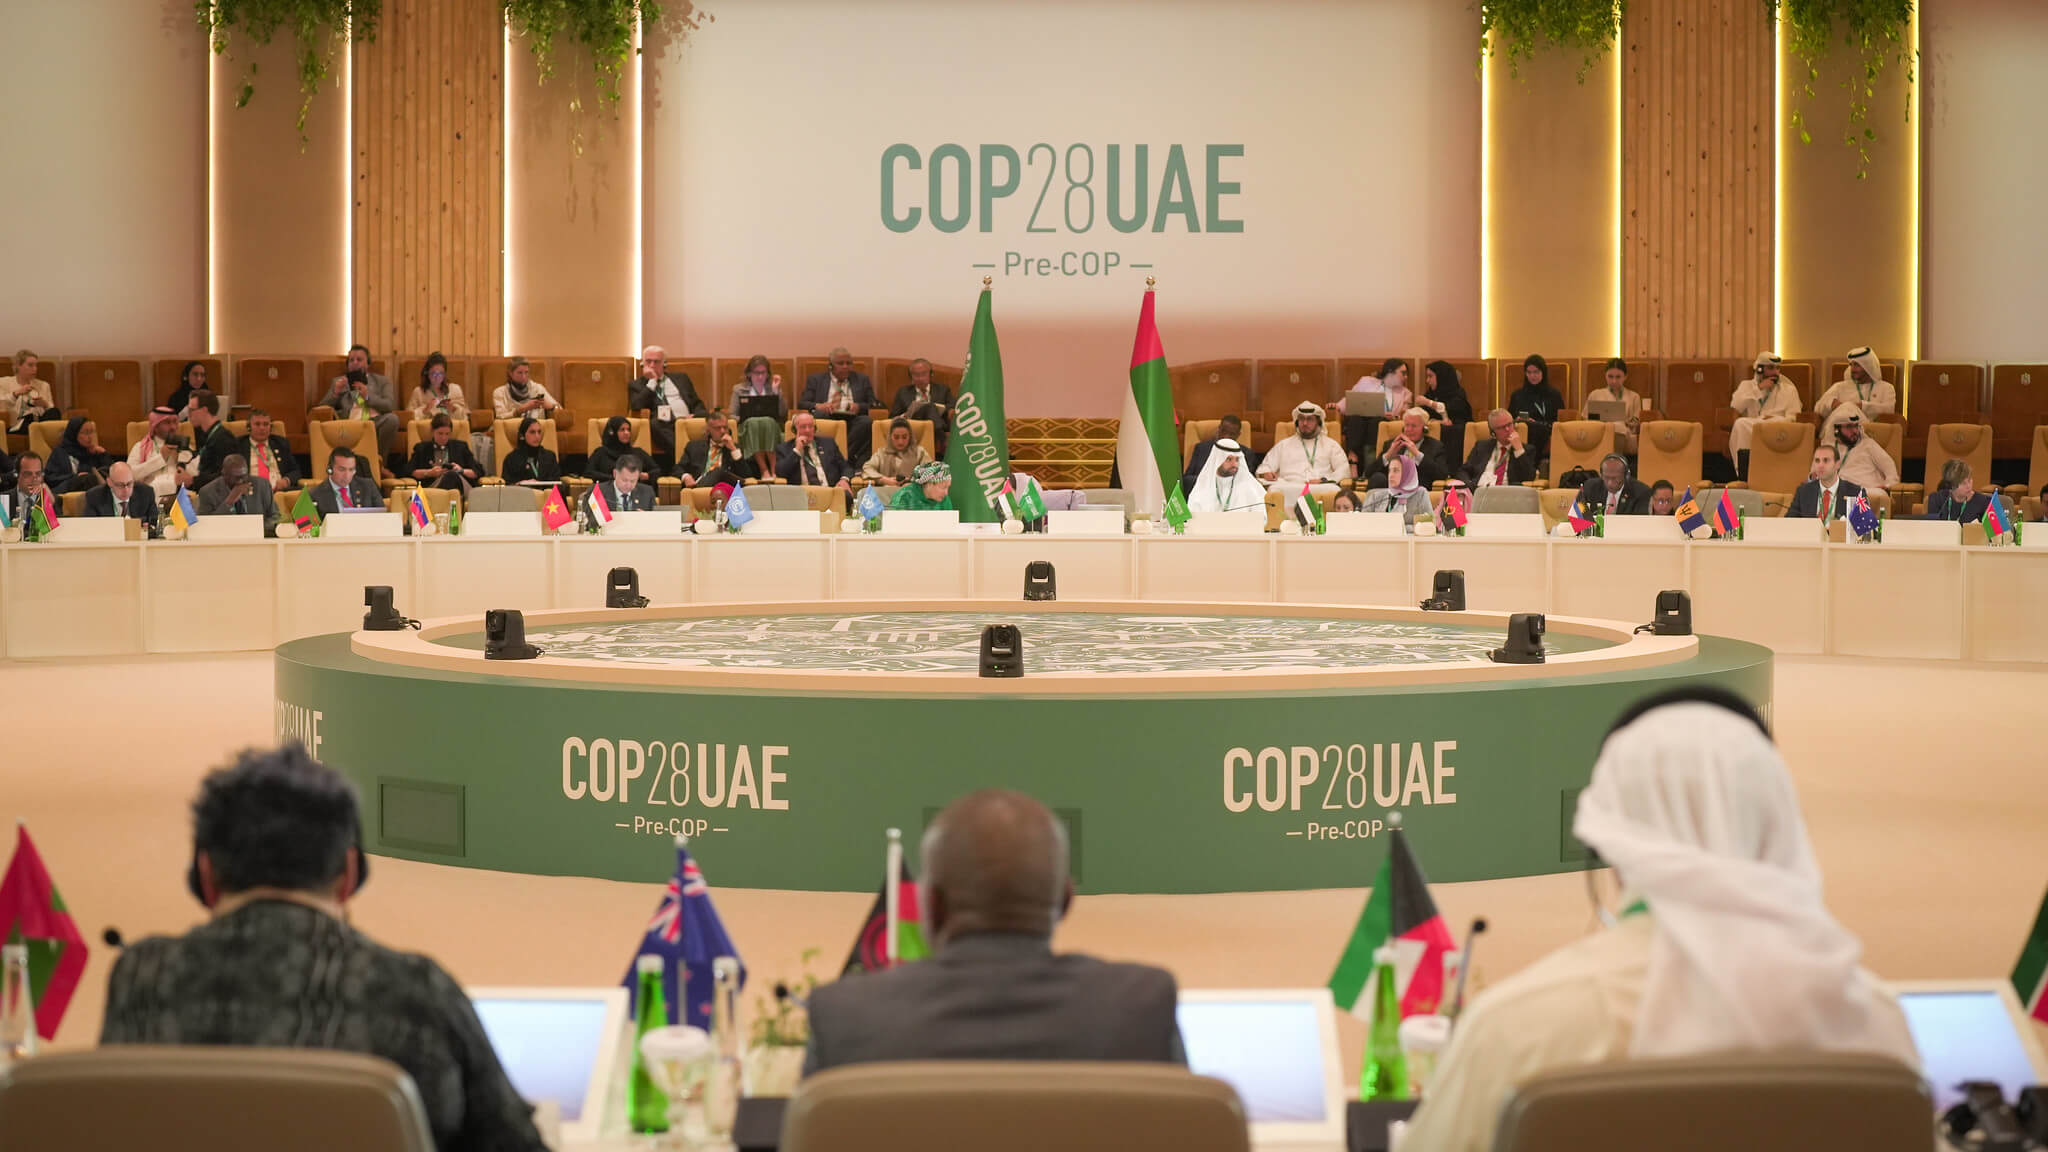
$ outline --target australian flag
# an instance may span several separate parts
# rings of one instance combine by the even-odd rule
[[[669,883],[635,956],[654,954],[664,958],[663,988],[669,1024],[685,1024],[709,1030],[713,988],[712,962],[718,956],[739,956],[711,902],[707,885],[698,866],[678,836],[676,873]],[[629,961],[623,982],[631,998],[636,996],[634,964]],[[743,988],[746,973],[743,961],[740,968],[740,981]]]
[[[1866,497],[1859,493],[1850,504],[1848,514],[1849,527],[1857,537],[1867,537],[1877,530],[1879,525],[1879,516],[1868,502]]]

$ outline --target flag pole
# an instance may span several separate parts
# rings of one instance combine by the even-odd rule
[[[899,962],[899,946],[898,926],[900,915],[900,890],[902,871],[902,846],[900,829],[890,828],[887,832],[885,894],[885,954],[888,967],[894,968]]]

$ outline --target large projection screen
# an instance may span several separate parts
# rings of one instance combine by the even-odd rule
[[[1160,331],[1171,363],[1213,358],[1476,353],[1479,304],[1479,89],[1473,12],[1443,0],[1272,0],[1256,5],[1179,0],[1052,3],[1017,0],[722,0],[699,29],[648,58],[645,333],[687,355],[813,355],[844,343],[858,355],[916,356],[960,364],[982,276],[992,276],[1011,416],[1116,415],[1145,277],[1158,278]]]

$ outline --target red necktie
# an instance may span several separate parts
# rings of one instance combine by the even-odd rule
[[[1497,448],[1496,455],[1496,461],[1494,480],[1496,486],[1506,486],[1506,475],[1508,460],[1506,453]]]
[[[345,486],[337,486],[337,490],[339,494],[342,508],[354,508],[349,489]]]

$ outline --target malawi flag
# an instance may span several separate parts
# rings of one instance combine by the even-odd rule
[[[0,942],[27,944],[30,993],[36,1007],[35,1016],[38,1034],[45,1040],[53,1039],[86,964],[86,946],[23,824],[19,826],[16,850],[0,884]]]
[[[1383,945],[1394,949],[1402,1017],[1437,1012],[1444,997],[1444,954],[1453,948],[1452,938],[1429,893],[1426,880],[1400,828],[1389,831],[1390,848],[1373,883],[1370,896],[1328,984],[1337,1006],[1362,1019],[1369,1019],[1375,999],[1374,952]]]
[[[945,460],[955,481],[951,497],[963,523],[1000,523],[1005,519],[1000,500],[1011,475],[1006,426],[1003,371],[997,336],[992,320],[992,291],[985,286],[979,297],[961,382],[952,416]]]
[[[2012,980],[2018,997],[2032,1018],[2048,1023],[2048,896],[2045,896],[2012,975]]]
[[[885,879],[842,970],[842,976],[856,971],[879,971],[897,964],[926,958],[930,954],[922,932],[917,885],[907,863],[903,860],[900,840],[895,830],[891,830],[885,865]],[[895,938],[895,960],[891,961],[889,943],[892,930]],[[895,900],[889,899],[892,884],[895,889]]]
[[[1171,384],[1162,345],[1155,321],[1155,294],[1149,287],[1143,297],[1129,372],[1130,385],[1121,413],[1117,454],[1117,470],[1123,487],[1133,495],[1137,512],[1162,517],[1176,528],[1188,518],[1180,487],[1180,449],[1176,441]]]

